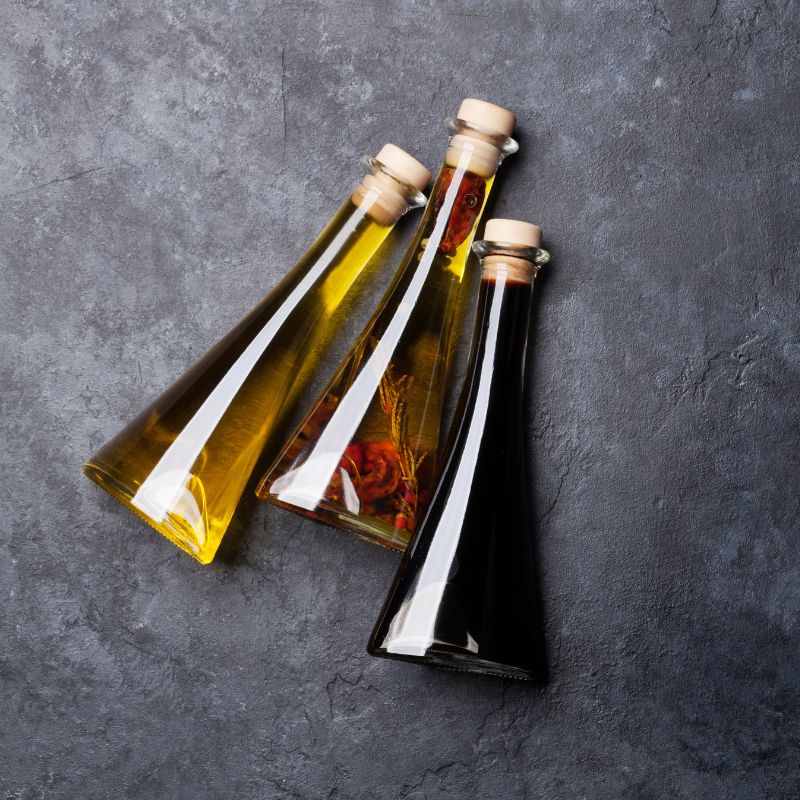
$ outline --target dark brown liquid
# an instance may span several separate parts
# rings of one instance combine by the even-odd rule
[[[528,283],[482,280],[476,324],[467,377],[456,414],[443,475],[424,520],[403,561],[370,643],[371,654],[434,663],[471,671],[527,678],[540,677],[543,669],[535,577],[535,556],[529,521],[523,428],[524,366],[532,289]]]

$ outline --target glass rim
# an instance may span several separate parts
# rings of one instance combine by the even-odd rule
[[[424,206],[427,202],[428,197],[415,186],[407,182],[393,170],[375,157],[371,156],[363,156],[360,161],[372,170],[377,170],[384,173],[398,183],[403,188],[409,207],[419,207]]]
[[[519,149],[519,143],[513,138],[481,125],[456,117],[450,117],[445,120],[445,127],[450,135],[460,134],[464,135],[477,134],[476,138],[484,141],[488,141],[496,146],[504,157],[516,153]]]
[[[525,260],[539,266],[549,263],[550,255],[548,251],[540,247],[525,246],[507,242],[499,242],[487,240],[477,240],[472,245],[472,250],[481,259],[487,256],[507,256]]]

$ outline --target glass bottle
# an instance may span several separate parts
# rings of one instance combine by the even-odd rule
[[[232,330],[147,409],[84,464],[84,473],[178,546],[202,563],[211,562],[271,432],[307,378],[331,332],[331,317],[342,305],[349,290],[396,222],[408,208],[421,206],[426,200],[420,191],[430,181],[430,172],[400,148],[387,144],[375,158],[366,159],[366,175],[311,246],[284,279]]]
[[[367,648],[372,655],[439,665],[469,671],[520,678],[539,678],[543,673],[543,651],[537,604],[535,558],[530,528],[523,435],[524,372],[533,283],[538,268],[550,258],[540,247],[541,231],[537,226],[509,220],[492,220],[486,225],[485,240],[473,245],[483,261],[476,320],[466,380],[457,406],[442,476],[428,510],[403,559]]]
[[[458,298],[470,246],[501,161],[519,147],[509,136],[516,120],[511,112],[484,101],[468,99],[461,104],[457,118],[446,122],[450,137],[446,156],[416,235],[378,309],[257,490],[258,497],[399,551],[405,549],[436,477],[444,389]]]

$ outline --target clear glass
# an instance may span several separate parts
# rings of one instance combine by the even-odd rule
[[[212,560],[271,432],[291,408],[335,327],[333,313],[342,311],[349,290],[404,210],[425,203],[425,197],[400,181],[375,159],[367,159],[368,177],[384,173],[381,182],[365,178],[286,277],[239,324],[120,433],[87,461],[83,472],[174,543],[204,564]]]
[[[452,333],[463,275],[474,234],[492,187],[496,170],[504,156],[517,150],[516,142],[458,120],[447,122],[451,137],[447,155],[416,235],[378,309],[257,490],[258,497],[398,551],[405,549],[438,474],[441,418]],[[493,162],[476,161],[472,147],[477,140],[485,157],[487,141]]]
[[[533,284],[536,269],[550,258],[544,250],[476,242],[475,251],[492,258],[491,270],[484,264],[467,375],[450,434],[442,476],[428,510],[403,559],[367,648],[373,655],[509,677],[536,679],[543,676],[544,664],[536,585],[535,557],[530,528],[523,433],[524,371]],[[512,256],[513,263],[505,264],[497,256]]]

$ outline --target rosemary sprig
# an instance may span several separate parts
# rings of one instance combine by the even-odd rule
[[[408,425],[407,406],[408,395],[413,382],[413,376],[407,375],[395,379],[392,366],[389,364],[382,378],[379,389],[381,406],[388,419],[390,438],[397,453],[401,469],[401,479],[398,505],[399,511],[409,518],[409,528],[413,529],[415,515],[418,502],[418,485],[417,472],[428,453],[423,453],[417,458],[408,443],[407,429]]]

